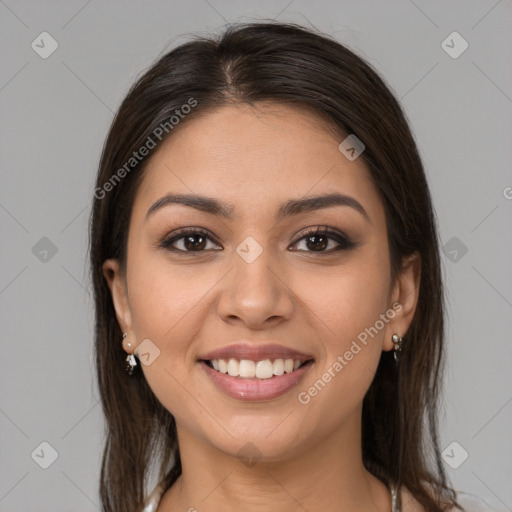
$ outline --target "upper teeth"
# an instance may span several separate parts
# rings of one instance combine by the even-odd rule
[[[222,373],[226,373],[234,377],[239,376],[243,378],[255,378],[265,379],[270,378],[274,375],[283,375],[284,372],[289,373],[299,368],[303,361],[290,359],[276,359],[272,362],[271,360],[267,359],[256,362],[252,360],[241,360],[231,359],[227,360],[221,359],[215,359],[210,361],[214,369]]]

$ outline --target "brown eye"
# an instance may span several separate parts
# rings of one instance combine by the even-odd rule
[[[172,236],[166,238],[160,242],[159,247],[163,248],[170,251],[189,253],[196,252],[203,252],[207,249],[208,241],[212,241],[212,238],[207,231],[200,229],[196,229],[186,228],[172,234]],[[181,247],[176,246],[176,242],[180,242]]]
[[[295,245],[304,240],[306,249],[299,249],[299,251],[318,253],[330,253],[354,247],[356,244],[353,242],[345,235],[340,232],[336,232],[328,229],[319,227],[308,231],[293,244]],[[331,241],[338,245],[333,247],[332,246]],[[328,246],[330,250],[325,250]]]

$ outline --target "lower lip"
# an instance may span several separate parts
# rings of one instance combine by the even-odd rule
[[[278,376],[274,376],[268,379],[246,378],[235,377],[216,371],[203,361],[199,361],[208,376],[219,389],[232,398],[248,401],[254,401],[271,400],[286,393],[299,383],[312,366],[314,361],[311,360],[303,366],[295,371]]]

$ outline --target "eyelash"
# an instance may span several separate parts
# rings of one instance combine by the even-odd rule
[[[337,242],[340,246],[326,251],[318,251],[300,250],[297,252],[308,252],[315,255],[330,254],[343,250],[348,250],[354,248],[357,244],[349,239],[348,237],[340,232],[330,230],[326,225],[325,227],[311,228],[301,234],[297,240],[291,244],[294,245],[303,240],[314,236],[319,237],[324,236]],[[198,251],[190,251],[176,248],[171,246],[174,242],[181,240],[190,235],[201,235],[206,237],[218,245],[220,245],[207,231],[201,228],[182,228],[172,234],[172,236],[165,237],[162,241],[157,244],[157,247],[177,253],[190,254],[199,254],[206,251],[206,249]]]

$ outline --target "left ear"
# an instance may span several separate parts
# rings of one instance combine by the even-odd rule
[[[386,326],[385,337],[382,349],[388,351],[393,349],[392,335],[396,333],[401,337],[405,337],[415,313],[419,295],[421,271],[421,257],[417,251],[411,255],[402,258],[402,266],[397,277],[390,296],[389,308],[395,311],[395,315]]]

